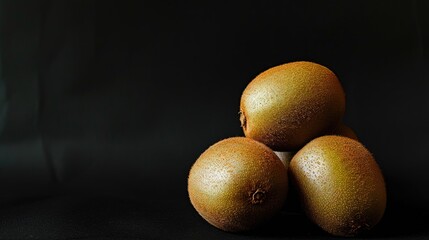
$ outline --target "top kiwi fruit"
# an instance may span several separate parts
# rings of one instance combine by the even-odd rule
[[[263,143],[276,151],[292,151],[297,150],[314,138],[319,136],[336,127],[342,118],[345,111],[345,95],[342,87],[336,75],[329,69],[316,63],[304,61],[298,61],[281,65],[271,68],[260,74],[248,84],[242,95],[240,105],[240,120],[245,136],[252,138]]]

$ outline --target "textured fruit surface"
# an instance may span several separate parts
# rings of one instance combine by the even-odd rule
[[[220,229],[233,232],[244,231],[252,229],[270,218],[280,211],[285,201],[288,188],[288,181],[286,168],[272,150],[263,144],[248,138],[240,137],[233,137],[221,141],[208,148],[197,160],[192,167],[188,179],[188,192],[192,204],[197,211],[206,221]]]
[[[346,137],[336,136],[323,136],[313,140],[301,149],[291,160],[290,169],[291,180],[298,190],[304,210],[310,219],[326,231],[336,236],[353,236],[370,229],[379,222],[384,213],[386,204],[386,196],[385,183],[380,169],[369,151],[359,142]]]
[[[345,110],[345,95],[342,87],[336,75],[330,69],[315,63],[302,61],[289,63],[271,68],[260,74],[250,82],[243,92],[240,104],[240,119],[243,130],[246,136],[261,142],[276,151],[290,151],[297,150],[309,141],[333,128],[340,122]]]

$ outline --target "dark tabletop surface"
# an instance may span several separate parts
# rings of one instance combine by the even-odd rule
[[[187,196],[186,184],[188,172],[193,163],[208,146],[224,138],[242,135],[238,118],[240,96],[247,83],[259,73],[273,66],[296,60],[315,61],[332,69],[338,76],[346,92],[347,104],[344,122],[354,129],[362,143],[373,153],[385,176],[388,195],[386,214],[378,226],[362,238],[404,239],[429,239],[429,217],[429,173],[429,96],[429,6],[427,1],[249,1],[206,1],[197,3],[165,1],[101,1],[5,0],[0,3],[0,239],[284,239],[331,238],[290,205],[271,221],[257,230],[243,234],[231,234],[216,229],[204,221],[191,206]]]

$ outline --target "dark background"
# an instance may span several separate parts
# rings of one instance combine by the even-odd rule
[[[175,239],[219,239],[326,238],[330,237],[310,223],[304,216],[286,211],[258,230],[247,234],[232,234],[219,231],[204,221],[189,204],[186,188],[187,174],[194,161],[207,147],[221,139],[242,134],[238,117],[240,96],[246,85],[259,73],[273,66],[296,60],[315,61],[328,67],[339,76],[347,95],[347,108],[344,121],[355,130],[360,139],[373,153],[385,175],[388,193],[388,204],[384,220],[364,238],[426,238],[429,234],[428,214],[429,120],[429,3],[425,1],[274,1],[215,1],[200,3],[156,1],[22,1],[2,0],[0,4],[0,196],[0,237],[10,239],[75,239],[98,238]]]

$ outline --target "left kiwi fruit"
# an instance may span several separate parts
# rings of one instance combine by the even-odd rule
[[[233,137],[221,141],[208,148],[197,160],[191,168],[188,179],[188,192],[191,203],[200,215],[208,222],[216,227],[225,231],[234,232],[246,231],[255,228],[278,213],[283,206],[287,196],[288,186],[287,170],[273,151],[262,143],[243,137]]]

